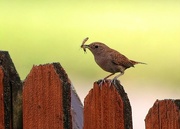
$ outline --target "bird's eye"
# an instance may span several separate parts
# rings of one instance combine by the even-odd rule
[[[95,48],[98,48],[98,45],[95,45]]]

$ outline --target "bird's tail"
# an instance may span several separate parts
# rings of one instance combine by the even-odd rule
[[[146,63],[134,61],[132,60],[130,60],[133,65],[140,64],[145,64],[148,65]]]

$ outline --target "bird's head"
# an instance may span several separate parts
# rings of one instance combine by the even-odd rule
[[[104,53],[107,49],[108,51],[109,47],[102,43],[98,42],[94,42],[88,45],[84,45],[84,48],[88,48],[93,54],[94,55],[98,55]]]

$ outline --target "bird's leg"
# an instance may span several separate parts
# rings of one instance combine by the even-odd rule
[[[116,73],[111,73],[111,74],[107,76],[102,80],[105,80],[111,76],[115,74]]]
[[[99,83],[100,81],[99,86],[102,86],[103,82],[104,84],[107,79],[108,78],[116,73],[111,73],[111,74],[107,76],[103,79],[98,81]]]
[[[113,80],[117,80],[117,78],[118,78],[124,74],[124,72],[121,72],[121,73],[113,78]]]
[[[124,74],[124,72],[120,72],[120,74],[119,74],[113,78],[112,82],[111,80],[110,86],[113,84],[111,83],[115,84],[115,82],[117,79],[118,78]]]

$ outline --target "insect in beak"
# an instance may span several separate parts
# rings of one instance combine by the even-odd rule
[[[83,48],[84,52],[86,52],[86,48],[90,47],[88,45],[84,45],[85,43],[89,38],[88,37],[84,39],[81,46],[79,47]]]

